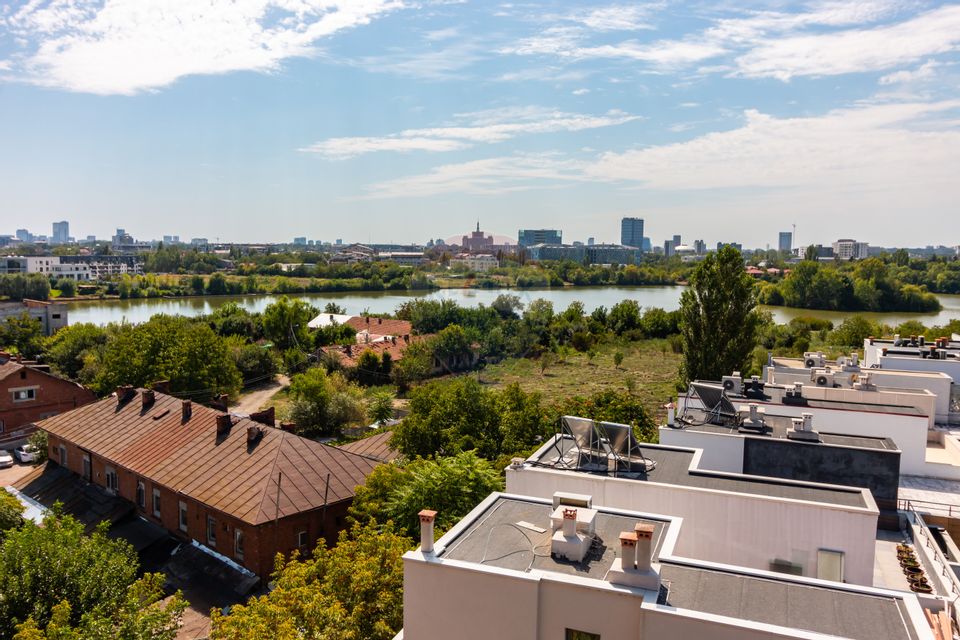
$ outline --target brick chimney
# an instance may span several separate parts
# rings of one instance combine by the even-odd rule
[[[431,510],[421,510],[419,514],[421,533],[421,552],[425,554],[434,554],[434,521],[438,512]]]
[[[252,425],[247,428],[247,444],[253,444],[259,440],[263,436],[263,431],[261,427]]]
[[[652,563],[652,544],[654,525],[649,523],[637,523],[633,531],[621,532],[619,536],[621,547],[620,557],[615,559],[607,574],[607,579],[613,584],[654,591],[659,591],[660,585],[659,566]]]
[[[269,407],[268,409],[258,412],[251,413],[248,418],[253,421],[264,425],[273,427],[275,424],[275,407]]]
[[[129,400],[135,395],[135,389],[130,385],[122,385],[117,387],[116,391],[116,395],[118,400],[118,405],[122,404]]]
[[[145,410],[150,408],[154,404],[155,400],[155,394],[153,390],[145,389],[141,391],[141,396],[142,408]]]
[[[222,414],[217,416],[216,420],[217,430],[217,434],[221,435],[229,432],[232,426],[232,420],[230,414]]]
[[[153,390],[159,393],[165,394],[169,394],[170,380],[162,380],[154,382],[150,385]]]
[[[192,402],[189,400],[182,400],[182,421],[184,422],[189,421],[192,415]]]

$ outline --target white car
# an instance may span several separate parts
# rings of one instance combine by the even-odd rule
[[[13,454],[17,461],[24,463],[31,463],[36,461],[37,455],[37,450],[33,445],[27,444],[16,448]]]
[[[0,450],[0,468],[6,468],[14,466],[14,460],[12,456],[5,450]]]

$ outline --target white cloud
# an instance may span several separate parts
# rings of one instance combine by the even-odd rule
[[[432,48],[421,50],[393,50],[385,55],[366,56],[345,62],[372,72],[387,73],[418,79],[427,80],[464,79],[463,70],[486,57],[487,51],[479,42],[469,41],[455,41],[442,48]]]
[[[600,31],[652,29],[646,19],[651,10],[660,6],[640,6],[634,5],[630,6],[616,6],[597,8],[585,13],[576,14],[569,16],[568,20],[580,23],[593,30]]]
[[[960,100],[932,103],[910,103],[867,105],[833,111],[819,117],[778,118],[751,110],[746,112],[746,123],[737,129],[707,134],[688,141],[617,153],[606,153],[586,169],[588,175],[600,180],[633,182],[646,188],[662,190],[689,190],[794,187],[816,192],[832,189],[849,189],[864,192],[893,188],[916,192],[931,188],[941,189],[943,197],[960,201],[955,175],[960,175],[960,129],[938,122],[934,117],[960,108]]]
[[[902,22],[868,29],[853,29],[831,33],[798,35],[765,39],[736,60],[737,74],[749,77],[771,77],[786,81],[796,76],[818,76],[883,70],[914,62],[925,57],[957,50],[960,45],[960,5],[942,7]]]
[[[521,135],[558,132],[570,132],[619,125],[639,118],[619,111],[611,111],[601,116],[570,113],[536,107],[522,107],[481,111],[457,114],[453,123],[446,126],[405,130],[397,133],[379,137],[349,137],[333,138],[318,142],[300,150],[304,152],[317,153],[329,159],[345,159],[368,153],[382,151],[452,151],[480,144],[498,143]]]
[[[5,71],[11,69],[13,63],[9,60],[0,60],[0,71]]]
[[[28,3],[0,23],[17,38],[30,44],[20,71],[22,78],[36,84],[98,94],[131,94],[164,87],[187,75],[224,73],[243,70],[265,72],[275,71],[286,58],[314,55],[317,42],[340,31],[369,23],[373,18],[402,6],[401,0],[246,0],[228,3],[187,0],[40,0]]]
[[[930,79],[935,76],[935,69],[941,65],[937,61],[931,60],[925,63],[915,70],[901,70],[881,77],[878,82],[882,85],[900,84]]]
[[[578,88],[578,89],[571,91],[572,95],[579,96],[585,95],[590,93],[591,90],[587,88]]]
[[[551,188],[567,182],[584,180],[582,163],[561,158],[554,154],[518,154],[513,156],[492,158],[439,166],[424,174],[384,181],[370,186],[367,194],[359,199],[383,199],[432,196],[446,194],[492,195],[539,188]]]

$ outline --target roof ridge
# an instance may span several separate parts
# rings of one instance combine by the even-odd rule
[[[264,513],[264,503],[267,499],[271,482],[273,475],[276,470],[281,452],[285,443],[287,432],[281,429],[279,430],[281,439],[280,445],[276,449],[274,459],[267,477],[267,481],[263,487],[263,491],[255,519],[260,520],[260,515]],[[276,501],[275,508],[274,519],[280,513],[279,500]]]

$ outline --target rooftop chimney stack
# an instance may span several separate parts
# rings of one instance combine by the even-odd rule
[[[217,416],[216,420],[217,430],[217,434],[221,435],[229,432],[232,426],[232,420],[230,414],[222,414]]]
[[[565,508],[563,511],[563,516],[562,531],[564,536],[569,538],[576,536],[577,509],[573,508]]]
[[[192,415],[192,402],[189,400],[182,400],[182,421],[184,422],[189,421]]]
[[[619,537],[621,548],[621,568],[625,571],[631,571],[636,569],[637,549],[637,533],[633,532],[621,532]]]
[[[819,442],[820,438],[819,433],[813,429],[813,414],[804,412],[800,418],[792,418],[793,427],[787,430],[786,437],[790,439],[814,442]]]
[[[434,554],[434,521],[438,512],[431,510],[421,510],[419,514],[421,533],[421,552],[425,554]]]
[[[263,430],[258,426],[252,425],[247,428],[247,444],[253,444],[257,442],[263,434]]]
[[[635,527],[634,532],[636,536],[636,569],[639,571],[649,571],[652,567],[653,535],[655,528],[653,524],[649,523],[638,523]]]
[[[794,396],[800,398],[798,397],[802,397],[803,383],[801,382],[795,382],[793,386]]]
[[[135,393],[134,388],[130,385],[122,385],[117,387],[116,392],[118,404],[122,404],[129,400]]]
[[[155,400],[155,394],[153,390],[145,389],[141,393],[142,408],[145,410],[149,408],[154,404]]]

